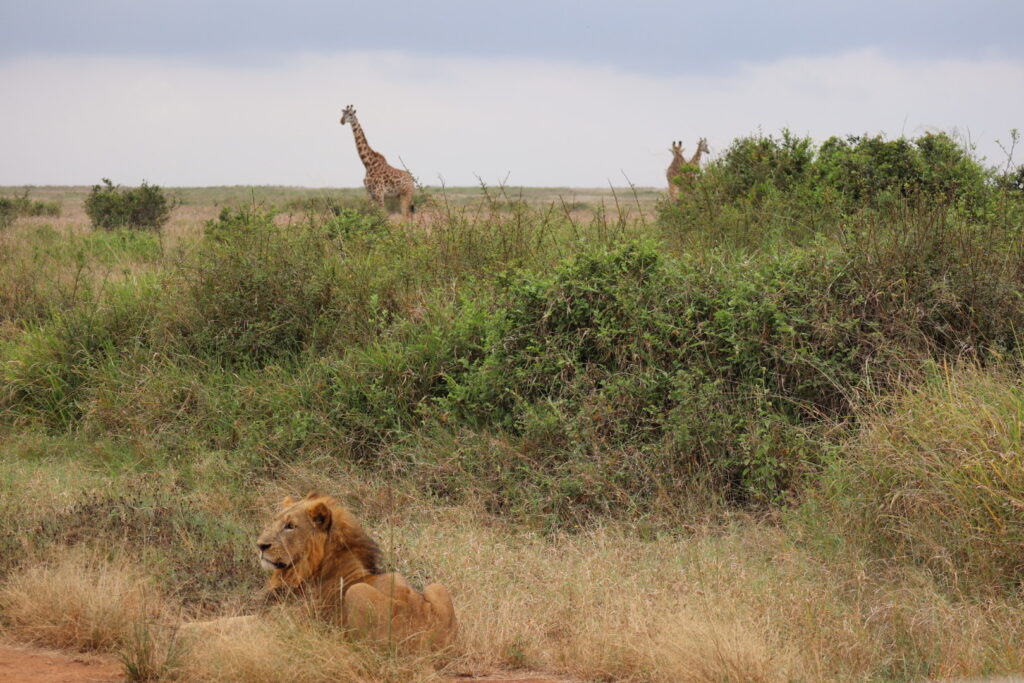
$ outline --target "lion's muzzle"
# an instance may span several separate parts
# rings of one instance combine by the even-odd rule
[[[270,556],[268,552],[272,548],[271,544],[258,543],[259,553],[259,557],[261,565],[265,570],[272,571],[276,569],[281,570],[289,568],[293,563],[283,561],[274,559]]]

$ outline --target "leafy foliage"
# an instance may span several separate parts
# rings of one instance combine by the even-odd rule
[[[60,215],[60,205],[55,202],[34,201],[30,197],[30,191],[27,187],[22,194],[11,197],[0,197],[0,229],[9,227],[18,216],[43,216],[54,217]]]
[[[274,223],[274,213],[243,209],[235,211],[224,208],[218,219],[206,222],[206,236],[193,263],[183,272],[191,320],[187,321],[186,334],[194,352],[222,359],[229,363],[260,363],[297,352],[312,340],[336,296],[329,250],[330,238],[326,231],[306,228],[283,228]]]
[[[144,180],[138,188],[121,190],[105,177],[102,185],[94,185],[85,202],[85,208],[94,228],[109,230],[125,228],[160,231],[169,219],[171,207],[161,188],[154,185],[148,185]]]
[[[781,137],[743,138],[694,179],[677,202],[662,202],[656,222],[612,218],[595,208],[590,222],[488,191],[475,214],[442,206],[427,227],[392,224],[374,209],[318,196],[295,204],[289,214],[255,208],[225,210],[181,250],[168,255],[157,242],[115,231],[78,239],[32,233],[25,249],[47,260],[156,270],[160,276],[121,287],[84,275],[52,311],[37,300],[51,290],[29,280],[38,267],[19,272],[19,288],[34,295],[31,308],[5,302],[16,325],[36,325],[5,345],[3,407],[7,419],[37,421],[49,428],[146,435],[171,449],[212,448],[239,455],[248,466],[269,468],[314,454],[386,469],[402,462],[438,497],[474,496],[492,510],[524,514],[557,526],[612,511],[640,514],[666,508],[698,488],[733,503],[764,506],[788,501],[820,467],[837,425],[852,419],[868,396],[897,387],[929,361],[1013,357],[1024,320],[1024,264],[1018,195],[986,180],[970,156],[945,135],[890,142],[876,138],[836,138],[817,151],[809,141],[784,131]],[[37,279],[59,282],[44,267]]]

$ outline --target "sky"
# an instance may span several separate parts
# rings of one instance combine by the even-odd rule
[[[1024,3],[1014,0],[915,0],[704,2],[576,0],[465,1],[223,0],[0,0],[0,185],[95,184],[104,176],[126,186],[145,181],[165,186],[281,184],[315,187],[359,187],[364,174],[349,127],[339,127],[340,109],[353,103],[371,145],[397,167],[407,167],[424,185],[496,184],[574,187],[662,186],[672,140],[682,140],[687,154],[706,136],[714,159],[738,136],[778,133],[784,128],[820,141],[832,135],[860,134],[915,137],[929,131],[947,131],[972,144],[989,165],[1003,166],[1011,128],[1024,128]]]

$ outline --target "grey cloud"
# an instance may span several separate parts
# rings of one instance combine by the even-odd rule
[[[54,54],[103,54],[184,57],[202,62],[242,64],[271,62],[295,53],[362,50],[397,50],[434,56],[535,58],[603,65],[661,75],[710,73],[736,64],[796,56],[829,54],[864,47],[880,48],[895,56],[946,57],[1024,56],[1020,33],[1024,4],[999,0],[866,0],[860,3],[730,0],[706,2],[579,0],[520,0],[514,3],[475,0],[342,2],[337,0],[297,0],[293,2],[182,0],[160,3],[131,0],[1,0],[0,22],[5,28],[0,57]]]

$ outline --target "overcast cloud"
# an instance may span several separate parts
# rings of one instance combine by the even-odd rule
[[[688,15],[678,3],[547,2],[495,3],[383,3],[346,8],[344,3],[297,3],[278,14],[257,3],[25,2],[0,1],[0,21],[11,29],[0,47],[0,184],[92,184],[105,175],[124,185],[146,180],[164,185],[253,184],[359,186],[363,175],[349,129],[337,125],[341,106],[355,103],[371,144],[397,166],[402,162],[424,183],[473,184],[477,178],[527,185],[584,186],[662,184],[670,140],[682,139],[689,152],[703,135],[719,153],[738,135],[785,128],[820,139],[836,133],[915,135],[931,130],[957,131],[973,140],[993,164],[1001,160],[996,138],[1005,141],[1024,113],[1024,59],[1017,2],[971,3],[921,2],[862,3],[845,10],[821,10],[803,2],[699,5]]]

